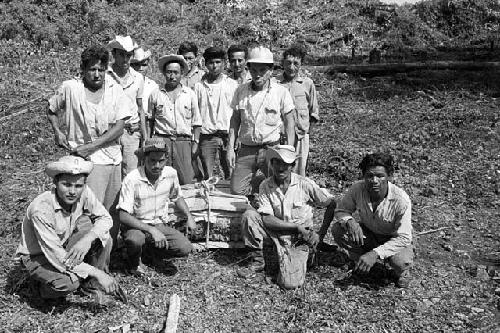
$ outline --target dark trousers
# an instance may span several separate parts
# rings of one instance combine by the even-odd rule
[[[218,155],[220,164],[222,168],[224,175],[224,179],[229,179],[230,175],[230,169],[228,165],[226,157],[227,155],[227,134],[200,134],[200,155],[203,168],[204,178],[205,179],[212,177],[216,159]]]
[[[193,183],[194,177],[194,172],[192,164],[191,138],[177,137],[156,136],[162,138],[168,146],[169,150],[169,164],[177,171],[180,185],[189,184]]]

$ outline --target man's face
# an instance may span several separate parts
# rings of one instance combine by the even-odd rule
[[[181,65],[177,63],[172,62],[172,63],[167,64],[164,68],[163,74],[165,78],[167,87],[171,87],[173,88],[177,86],[180,82],[182,74]]]
[[[299,72],[302,62],[300,58],[295,56],[289,55],[284,59],[283,60],[283,65],[284,71],[287,77],[293,78],[296,77]]]
[[[87,87],[91,89],[97,90],[103,87],[104,81],[106,66],[99,61],[98,62],[83,69],[83,79]]]
[[[388,187],[388,179],[389,177],[386,170],[384,166],[375,166],[368,169],[363,175],[364,180],[366,188],[370,196],[373,197],[383,198],[386,195]]]
[[[146,72],[149,64],[149,59],[147,59],[140,62],[132,63],[130,65],[134,70],[144,75],[145,75]]]
[[[128,70],[130,66],[130,62],[131,58],[134,55],[133,51],[129,52],[119,49],[114,49],[113,54],[114,59],[114,63],[117,67]]]
[[[249,65],[249,69],[252,79],[253,84],[258,88],[263,87],[267,81],[271,78],[272,72],[272,65],[268,64],[258,63],[250,63]]]
[[[279,181],[283,181],[291,176],[291,174],[294,164],[290,164],[286,163],[282,160],[281,159],[273,158],[271,161],[271,166],[273,170],[274,177]]]
[[[167,157],[165,153],[163,152],[151,152],[146,155],[145,160],[145,168],[147,173],[156,177],[160,176],[161,173],[164,167],[166,166],[167,162]]]
[[[221,74],[225,66],[225,62],[223,59],[219,58],[213,58],[215,59],[211,59],[207,60],[205,64],[209,74],[214,77],[216,77]]]
[[[86,175],[81,174],[77,175],[65,174],[60,174],[55,182],[56,189],[56,193],[59,200],[65,204],[70,206],[77,202],[80,198],[82,194],[86,181]]]
[[[229,55],[229,61],[231,68],[231,70],[235,73],[242,73],[245,69],[246,65],[246,61],[245,52],[234,52]]]
[[[194,62],[196,58],[196,55],[192,52],[188,52],[183,54],[182,55],[186,61],[188,65],[188,71],[190,71],[192,69]]]

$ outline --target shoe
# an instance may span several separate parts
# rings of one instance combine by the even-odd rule
[[[336,252],[338,248],[336,245],[332,245],[324,242],[323,241],[319,243],[318,244],[316,248],[318,251],[325,252]]]
[[[145,275],[146,274],[146,270],[144,265],[143,264],[139,264],[137,267],[129,269],[128,272],[130,274],[137,277],[141,277]]]
[[[396,287],[401,288],[408,288],[410,285],[412,279],[410,274],[409,271],[404,271],[401,275],[396,277],[395,284]]]
[[[246,267],[248,268],[255,272],[259,272],[263,271],[265,267],[265,263],[263,254],[262,250],[256,250],[258,251],[254,251],[250,252],[250,262],[248,266]]]

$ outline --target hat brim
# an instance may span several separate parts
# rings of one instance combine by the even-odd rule
[[[167,56],[162,56],[158,61],[158,66],[159,70],[163,73],[165,65],[168,63],[173,62],[180,63],[183,72],[187,70],[188,66],[188,65],[185,59],[180,55],[165,55]]]
[[[149,59],[151,56],[152,55],[150,51],[149,50],[145,52],[144,52],[142,56],[143,57],[137,58],[132,58],[130,62],[131,64],[138,63],[142,62]]]
[[[47,165],[45,169],[46,174],[50,177],[53,178],[60,174],[67,174],[76,175],[80,174],[89,175],[92,171],[93,167],[93,163],[89,161],[85,161],[78,169],[73,168],[73,169],[69,168],[67,164],[62,162],[56,161],[57,162],[52,162]]]
[[[269,59],[261,58],[253,58],[255,59],[251,59],[247,60],[247,63],[260,63],[265,64],[274,65],[274,61],[270,61]]]
[[[286,163],[288,164],[292,164],[297,160],[298,156],[294,153],[290,153],[286,152],[280,153],[276,150],[272,148],[268,148],[266,152],[266,158],[269,163],[274,158],[281,160]]]
[[[138,45],[134,43],[132,46],[128,47],[123,46],[121,43],[116,40],[114,40],[109,43],[108,44],[108,49],[112,50],[114,49],[118,49],[123,50],[126,52],[130,52],[134,51],[137,47]]]

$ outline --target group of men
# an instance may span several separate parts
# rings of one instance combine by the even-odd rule
[[[319,119],[317,93],[313,82],[300,71],[305,54],[301,46],[292,46],[283,53],[283,74],[273,78],[274,56],[268,48],[260,46],[249,49],[235,44],[226,51],[219,47],[208,47],[203,54],[205,69],[197,65],[198,50],[195,44],[187,42],[180,45],[178,54],[163,55],[158,61],[158,68],[166,80],[162,86],[145,76],[152,53],[139,47],[130,36],[117,36],[107,47],[91,46],[81,53],[81,76],[64,82],[49,102],[47,113],[58,145],[67,149],[69,155],[47,165],[46,172],[53,180],[54,188],[41,194],[29,205],[22,227],[22,238],[17,252],[35,282],[42,298],[62,297],[79,288],[93,293],[117,291],[118,285],[108,271],[110,255],[120,233],[127,255],[128,270],[135,275],[146,274],[141,259],[144,246],[148,246],[159,256],[188,256],[193,247],[186,236],[197,227],[183,197],[181,185],[212,177],[218,156],[223,176],[230,181],[231,193],[249,196],[253,207],[242,215],[242,238],[249,252],[249,271],[261,272],[265,265],[263,251],[265,240],[272,240],[279,259],[278,284],[285,288],[295,288],[304,283],[308,255],[322,244],[335,214],[336,222],[331,229],[336,243],[347,252],[355,264],[354,271],[367,273],[378,260],[388,260],[395,272],[396,285],[404,287],[409,283],[408,270],[413,262],[411,215],[411,202],[404,191],[389,181],[394,170],[391,156],[380,153],[366,155],[360,164],[363,180],[354,184],[337,205],[332,195],[305,176],[309,149],[309,127]],[[185,235],[168,224],[168,206],[171,201],[186,218]],[[313,228],[313,206],[328,207],[319,234]],[[226,57],[231,65],[226,75]],[[352,218],[357,210],[361,219]]]

